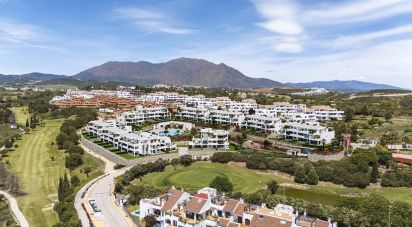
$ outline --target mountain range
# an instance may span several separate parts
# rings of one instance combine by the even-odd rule
[[[194,86],[217,87],[248,88],[277,87],[284,86],[282,83],[263,78],[255,78],[247,77],[239,71],[222,63],[216,64],[200,59],[180,58],[163,63],[152,63],[144,61],[134,62],[108,62],[101,65],[86,70],[75,75],[74,78],[83,80],[112,81],[132,83],[142,85],[147,85],[164,84],[178,86]]]
[[[372,83],[352,80],[348,81],[318,81],[307,83],[288,83],[284,84],[270,79],[249,77],[235,69],[222,63],[216,64],[201,59],[185,58],[179,58],[163,63],[151,63],[146,61],[130,62],[122,62],[112,61],[85,70],[73,76],[69,76],[39,73],[38,72],[19,75],[0,75],[0,83],[7,83],[12,84],[32,81],[45,84],[56,83],[60,83],[77,85],[86,81],[109,82],[109,81],[148,86],[158,84],[162,84],[178,86],[229,87],[227,88],[259,88],[282,87],[296,87],[300,88],[317,87],[343,92],[356,92],[373,90],[378,89],[400,89],[390,85]]]
[[[389,85],[366,82],[354,80],[349,80],[345,81],[339,80],[334,80],[332,81],[317,81],[305,83],[285,83],[285,86],[302,88],[315,87],[323,88],[334,91],[347,92],[358,92],[374,90],[381,89],[401,89],[401,88]]]

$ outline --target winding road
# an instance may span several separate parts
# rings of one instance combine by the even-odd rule
[[[21,227],[29,227],[28,221],[20,210],[17,203],[16,199],[12,196],[6,192],[2,191],[0,191],[0,194],[4,195],[6,199],[8,199],[10,206],[11,211],[15,217]]]
[[[92,222],[94,226],[98,227],[102,226],[111,227],[121,227],[136,226],[126,212],[125,212],[115,203],[112,191],[114,188],[114,179],[125,172],[129,167],[117,170],[113,170],[114,163],[90,149],[82,145],[85,151],[90,154],[101,159],[106,163],[105,174],[93,180],[84,186],[76,195],[74,204],[79,218],[80,218],[83,227],[90,227]],[[211,156],[216,150],[208,150],[206,150],[189,151],[188,154],[196,157]],[[163,155],[150,156],[139,159],[141,163],[150,162],[161,158],[166,159],[171,158],[171,154],[161,154]],[[88,200],[95,200],[97,206],[101,211],[101,215],[95,215],[89,204]],[[179,152],[179,156],[184,154]]]

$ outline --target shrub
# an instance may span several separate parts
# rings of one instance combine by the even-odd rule
[[[227,163],[232,160],[233,153],[229,152],[217,152],[212,155],[211,160],[212,162]]]
[[[227,177],[218,176],[211,182],[210,182],[209,186],[218,190],[218,192],[230,192],[233,190],[233,186],[232,184]]]
[[[65,161],[65,165],[68,169],[72,170],[79,166],[83,163],[82,156],[80,154],[74,153],[75,154],[70,154],[70,155],[66,157]]]

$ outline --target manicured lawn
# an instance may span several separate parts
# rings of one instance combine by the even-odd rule
[[[167,185],[197,187],[203,187],[208,186],[211,181],[217,176],[225,176],[234,184],[234,191],[240,191],[246,193],[254,192],[265,187],[267,182],[272,178],[276,178],[279,182],[286,181],[283,179],[259,174],[245,168],[214,163],[195,163],[188,167],[178,167],[175,171],[172,166],[168,166],[164,172],[147,174],[143,179],[143,182],[154,185]]]
[[[234,186],[234,191],[240,191],[244,193],[249,193],[254,192],[260,189],[265,188],[266,184],[270,179],[274,179],[280,183],[287,183],[299,187],[299,184],[294,184],[292,180],[279,175],[267,173],[265,174],[260,174],[253,170],[241,167],[229,165],[213,163],[195,163],[188,167],[179,166],[175,171],[172,166],[168,166],[164,172],[147,174],[142,180],[142,183],[159,186],[169,186],[173,185],[179,187],[198,188],[208,186],[211,181],[217,176],[227,176]],[[390,188],[370,189],[348,188],[338,185],[328,185],[320,184],[315,186],[305,185],[301,189],[290,187],[279,187],[278,194],[299,198],[307,201],[321,203],[327,205],[332,205],[339,201],[344,196],[363,196],[372,193],[376,193],[384,196],[392,200],[402,201],[412,203],[412,190],[407,188]],[[135,181],[136,184],[141,181]]]
[[[59,221],[57,215],[52,209],[53,205],[57,198],[57,187],[59,177],[63,176],[66,169],[64,164],[65,154],[57,149],[57,145],[50,145],[55,139],[58,133],[63,120],[45,120],[46,126],[42,127],[38,126],[28,134],[23,135],[22,140],[16,141],[18,148],[13,151],[8,153],[9,157],[5,158],[11,163],[10,167],[13,172],[17,173],[22,186],[22,190],[27,194],[18,199],[18,203],[29,222],[30,226],[51,226]],[[54,156],[54,162],[50,159]]]

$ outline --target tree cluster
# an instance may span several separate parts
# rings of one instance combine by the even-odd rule
[[[11,172],[7,171],[5,164],[0,162],[0,189],[2,190],[9,191],[14,194],[18,194],[21,193],[20,188],[20,182],[16,174],[15,174]]]
[[[60,223],[53,226],[55,227],[60,226],[64,226],[77,227],[82,225],[78,217],[75,209],[73,205],[75,197],[74,189],[75,185],[71,184],[66,173],[64,177],[60,177],[58,187],[58,202],[55,204],[54,209],[59,217]],[[76,180],[72,177],[71,181],[76,184]]]

